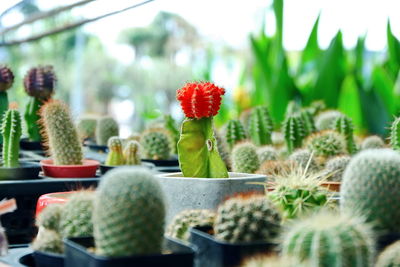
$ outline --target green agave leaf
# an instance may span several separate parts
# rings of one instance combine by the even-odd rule
[[[393,35],[391,28],[390,21],[388,21],[387,26],[387,34],[388,54],[388,59],[387,66],[388,64],[389,73],[393,78],[396,77],[398,72],[400,68],[400,43],[398,39]]]
[[[385,110],[390,114],[395,114],[396,110],[396,100],[394,94],[394,83],[395,81],[391,78],[389,74],[383,67],[379,66],[375,66],[375,67],[372,73],[372,87],[373,89],[383,102]]]
[[[273,3],[273,8],[275,16],[276,24],[276,34],[277,44],[278,44],[280,49],[283,50],[282,39],[283,41],[282,35],[283,37],[283,9],[284,5],[283,0],[274,0]]]

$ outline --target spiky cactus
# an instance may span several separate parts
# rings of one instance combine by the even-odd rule
[[[234,145],[241,141],[245,140],[247,137],[245,130],[242,124],[239,120],[231,120],[227,122],[226,129],[225,128],[226,134],[226,140],[231,150],[232,148],[233,150]]]
[[[311,134],[316,131],[316,129],[315,124],[313,116],[309,110],[305,109],[304,109],[300,111],[300,116],[302,119],[304,124],[305,136],[307,136]]]
[[[122,147],[122,143],[121,139],[117,136],[114,136],[109,138],[108,143],[109,153],[108,151],[107,157],[105,163],[105,165],[111,166],[115,166],[124,165],[125,161]]]
[[[272,242],[280,232],[281,217],[274,205],[263,195],[242,194],[234,197],[227,200],[218,207],[214,225],[214,235],[216,239],[231,243],[250,242],[264,241],[265,242]]]
[[[331,130],[327,130],[315,133],[309,136],[306,140],[305,145],[310,151],[314,152],[314,155],[317,156],[329,157],[338,155],[342,154],[346,154],[347,151],[346,146],[346,141],[343,135],[340,134],[335,131]]]
[[[216,132],[214,132],[216,140],[218,151],[228,170],[232,169],[231,168],[232,163],[231,162],[231,157],[228,145],[224,137],[222,137],[220,133],[216,130],[213,130]]]
[[[390,139],[390,143],[392,148],[396,150],[400,150],[400,116],[393,121],[393,122],[391,126]]]
[[[376,228],[383,232],[391,232],[400,233],[400,200],[400,166],[400,156],[397,151],[389,149],[375,149],[371,150],[363,150],[352,158],[343,175],[341,190],[341,209],[353,212],[358,212],[366,216],[367,221],[374,223]]]
[[[34,240],[32,244],[32,249],[36,251],[48,252],[60,254],[63,253],[64,248],[62,238],[58,233],[52,230],[44,230],[40,232],[40,233]]]
[[[283,256],[291,256],[296,258],[301,261],[308,260],[307,266],[314,267],[330,267],[341,266],[345,267],[360,266],[366,267],[373,266],[374,257],[375,255],[373,234],[371,228],[360,219],[354,216],[350,216],[333,213],[322,212],[307,218],[294,222],[292,226],[283,236],[282,252]]]
[[[3,167],[10,168],[14,168],[19,167],[19,145],[20,139],[22,132],[21,120],[21,116],[18,110],[14,109],[9,109],[5,114],[2,121],[2,125],[1,129],[3,138]]]
[[[378,258],[375,266],[378,267],[396,267],[400,266],[400,241],[398,241],[385,248],[385,250],[380,254]]]
[[[265,255],[259,256],[253,257],[246,260],[244,262],[241,266],[242,267],[307,267],[310,266],[303,262],[302,263],[298,260],[292,257],[286,256],[275,256]]]
[[[284,145],[285,141],[285,139],[283,133],[279,132],[273,132],[271,137],[273,145],[278,146]]]
[[[95,134],[97,122],[97,120],[95,117],[87,116],[85,117],[83,117],[78,121],[77,126],[78,133],[80,138],[83,140],[90,138],[93,139],[95,138]]]
[[[343,115],[336,117],[334,121],[332,123],[332,128],[336,130],[336,131],[344,136],[346,141],[347,152],[350,154],[354,154],[357,150],[356,143],[355,145],[353,134],[354,127],[351,118],[348,117],[344,115]]]
[[[147,254],[156,254],[161,252],[162,241],[164,232],[165,208],[163,193],[161,188],[151,171],[143,168],[118,168],[107,172],[101,180],[95,196],[93,217],[94,233],[94,237],[97,254],[110,257],[127,256]]]
[[[313,154],[310,150],[306,149],[298,149],[291,154],[289,155],[288,160],[293,162],[297,164],[300,167],[304,169],[307,167],[309,171],[313,172],[317,171],[321,168],[320,167]]]
[[[342,113],[336,110],[328,110],[323,112],[322,112],[316,116],[315,121],[315,125],[317,129],[317,130],[321,131],[325,130],[332,129],[332,125],[336,118],[341,117],[339,116],[343,115]]]
[[[118,124],[112,117],[106,116],[98,119],[95,133],[97,146],[98,145],[103,145],[103,146],[107,145],[108,139],[113,136],[119,136],[119,128]]]
[[[273,146],[264,146],[257,149],[257,154],[261,165],[264,161],[276,160],[278,159],[278,154],[276,150]]]
[[[233,149],[232,154],[232,167],[234,172],[250,173],[254,173],[260,166],[260,164],[256,150],[256,148],[253,144],[248,142],[244,142],[244,143],[237,144]]]
[[[324,171],[328,174],[328,180],[332,181],[339,182],[342,180],[342,176],[347,166],[351,159],[351,157],[349,156],[344,155],[342,156],[337,156],[332,158],[327,161],[325,167]]]
[[[381,137],[374,135],[373,136],[369,136],[364,139],[361,144],[361,150],[372,149],[380,148],[384,148],[385,147],[385,143]]]
[[[299,113],[301,109],[301,104],[294,100],[291,100],[286,107],[285,114],[285,118],[286,118],[295,114]]]
[[[255,173],[267,175],[265,176],[269,177],[273,177],[289,173],[292,167],[293,167],[293,163],[289,161],[285,160],[269,160],[271,161],[266,161],[261,164],[259,169]]]
[[[49,150],[55,165],[81,165],[82,163],[83,155],[81,143],[79,139],[77,131],[71,117],[68,107],[60,101],[56,100],[51,100],[42,106],[41,111],[41,120],[44,130],[43,135],[46,137]]]
[[[169,225],[166,230],[166,235],[170,237],[187,241],[189,240],[190,234],[189,229],[193,227],[206,226],[213,226],[215,217],[215,213],[212,211],[204,209],[200,209],[198,210],[185,210],[181,212],[174,217]]]
[[[305,134],[304,123],[302,119],[299,115],[289,115],[285,120],[282,126],[282,129],[284,136],[288,152],[290,153],[297,148],[301,147]]]
[[[165,130],[158,128],[152,128],[143,132],[141,136],[141,145],[144,151],[144,157],[148,159],[161,160],[165,160],[170,158],[171,151],[170,142],[168,134]]]
[[[135,141],[129,141],[125,146],[123,154],[126,166],[127,165],[140,165],[141,163],[140,150],[140,146],[139,142]]]
[[[7,110],[8,110],[9,104],[8,98],[7,91],[13,85],[14,79],[14,75],[12,71],[6,66],[4,65],[0,65],[0,118],[2,118]],[[0,143],[2,143],[3,142],[2,137],[0,134]]]
[[[45,207],[37,217],[36,220],[36,226],[41,227],[58,232],[59,230],[60,220],[64,205],[55,203],[49,205]]]
[[[267,107],[263,106],[259,106],[252,109],[250,117],[249,126],[249,135],[253,143],[258,146],[272,144],[271,136],[273,129],[273,124]]]

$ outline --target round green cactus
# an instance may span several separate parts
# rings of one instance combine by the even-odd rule
[[[141,164],[140,149],[140,145],[138,141],[137,141],[131,140],[133,141],[128,141],[128,142],[125,147],[124,150],[123,154],[126,166],[127,165],[139,165]]]
[[[398,241],[385,248],[385,250],[380,254],[378,258],[375,266],[378,267],[396,267],[400,266],[400,241]]]
[[[39,227],[43,227],[49,230],[52,230],[57,232],[59,231],[59,227],[61,215],[63,211],[63,204],[51,204],[47,206],[46,206],[37,217],[36,220],[36,225]]]
[[[292,227],[283,235],[282,256],[291,256],[297,258],[299,261],[308,260],[307,266],[313,267],[322,266],[326,267],[347,266],[361,266],[366,267],[373,266],[374,256],[375,255],[373,233],[369,226],[364,224],[362,220],[356,217],[343,215],[332,213],[322,212],[307,218],[293,222]]]
[[[385,147],[385,143],[381,137],[374,135],[373,136],[369,136],[364,139],[361,144],[361,150],[372,149],[383,148]]]
[[[302,146],[302,143],[305,136],[305,131],[303,119],[298,115],[293,114],[287,117],[283,123],[282,127],[282,131],[284,135],[285,140],[288,152],[290,153],[296,149]]]
[[[258,146],[272,144],[271,136],[273,129],[273,123],[268,110],[266,106],[259,106],[252,109],[249,122],[249,135],[253,143]]]
[[[391,232],[400,233],[400,206],[400,173],[400,156],[397,151],[389,149],[374,149],[372,150],[366,150],[362,151],[352,158],[343,175],[341,190],[341,210],[352,212],[358,212],[366,216],[368,222],[374,223],[375,227],[382,232]]]
[[[117,136],[112,136],[108,141],[108,146],[109,150],[105,163],[105,165],[111,166],[115,166],[124,165],[125,161],[122,146],[122,140]]]
[[[114,169],[106,173],[101,180],[96,193],[94,204],[93,220],[94,228],[94,237],[96,248],[96,254],[111,257],[117,257],[148,254],[157,254],[161,252],[164,231],[165,211],[165,207],[163,193],[161,188],[151,171],[143,168],[127,168]]]
[[[336,131],[344,136],[346,141],[347,152],[351,154],[354,154],[357,150],[356,144],[355,144],[353,135],[354,127],[351,118],[348,117],[344,115],[343,115],[336,117],[332,123],[332,128],[336,130]]]
[[[47,141],[50,152],[55,165],[82,165],[83,153],[81,143],[76,129],[71,117],[68,107],[60,101],[56,100],[51,100],[42,106],[41,111],[41,118],[44,130],[43,135]]]
[[[233,149],[232,154],[232,167],[234,172],[250,173],[254,173],[260,166],[260,164],[256,150],[256,148],[253,144],[248,142],[244,142],[244,143],[237,144]]]
[[[345,170],[351,159],[351,157],[349,156],[344,155],[342,156],[337,156],[330,159],[326,162],[324,171],[326,172],[328,176],[328,180],[332,181],[339,182],[342,180],[342,176]]]
[[[310,151],[314,152],[314,155],[317,156],[329,157],[338,155],[342,154],[346,154],[347,150],[346,149],[346,142],[344,136],[332,130],[327,130],[313,134],[306,139],[305,145]]]
[[[106,117],[99,118],[97,122],[95,133],[96,141],[97,145],[103,145],[103,146],[107,145],[107,143],[110,137],[115,136],[119,136],[119,127],[117,122],[111,117],[105,116]]]
[[[390,143],[393,149],[400,150],[400,117],[394,120],[391,126],[390,139]]]
[[[85,116],[87,117],[83,117],[78,121],[77,126],[77,128],[79,136],[82,140],[89,138],[90,138],[94,139],[95,137],[96,128],[97,124],[97,120],[95,117]]]
[[[278,154],[276,150],[273,146],[264,146],[257,149],[257,154],[259,158],[260,164],[261,164],[266,161],[275,160],[279,159],[278,158]]]
[[[234,145],[246,139],[247,137],[245,130],[242,124],[239,120],[231,120],[227,123],[225,131],[226,133],[226,138],[225,138],[231,150],[234,146]]]
[[[190,234],[189,229],[193,227],[206,226],[213,226],[215,217],[215,213],[212,211],[204,209],[197,210],[185,210],[176,215],[172,220],[167,229],[165,234],[170,237],[187,241],[189,240]]]
[[[144,151],[144,155],[146,159],[161,160],[165,160],[170,158],[171,149],[169,137],[167,132],[162,129],[156,128],[152,128],[147,130],[142,134],[141,139],[141,145]]]
[[[264,241],[265,242],[272,242],[277,237],[280,232],[281,217],[274,205],[263,195],[254,195],[244,194],[228,199],[218,207],[214,225],[214,235],[216,239],[231,243],[250,242]]]
[[[327,129],[332,129],[333,122],[339,117],[343,115],[342,113],[336,110],[329,110],[322,112],[316,116],[315,121],[315,125],[318,131],[329,130]]]
[[[10,168],[14,168],[19,167],[19,158],[20,138],[22,134],[21,116],[18,110],[12,109],[8,109],[3,117],[1,129],[3,138],[3,167]]]
[[[266,161],[261,164],[259,169],[255,173],[266,175],[268,178],[283,175],[289,173],[290,171],[293,167],[293,162],[285,160],[269,160],[271,161]]]
[[[57,232],[50,230],[42,230],[34,240],[32,244],[32,249],[36,251],[49,252],[53,253],[62,254],[64,250],[63,242],[61,237]]]
[[[313,172],[317,171],[321,168],[320,167],[311,151],[307,149],[298,149],[291,154],[289,155],[288,160],[293,162],[297,164],[297,165],[305,170],[307,166],[307,170]]]

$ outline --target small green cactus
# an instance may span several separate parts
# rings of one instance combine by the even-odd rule
[[[129,141],[125,146],[123,154],[126,166],[127,165],[139,165],[141,164],[140,149],[140,145],[138,141]]]
[[[293,168],[293,162],[285,160],[269,160],[271,161],[266,161],[261,164],[259,169],[255,173],[266,175],[268,178],[282,175],[286,174],[290,172],[291,168]]]
[[[103,146],[107,145],[108,139],[113,136],[119,136],[119,127],[117,122],[111,117],[106,116],[98,119],[95,133],[97,146],[98,145],[103,145]]]
[[[168,133],[164,130],[159,128],[152,128],[143,132],[141,139],[141,146],[143,150],[145,158],[149,159],[158,160],[166,160],[170,158],[171,150],[169,137]]]
[[[398,241],[385,248],[385,250],[380,254],[378,258],[375,266],[378,267],[396,267],[400,266],[400,241]]]
[[[393,122],[391,126],[390,139],[390,143],[392,148],[396,150],[400,150],[400,116],[393,121]]]
[[[249,135],[253,143],[257,146],[272,144],[271,136],[273,129],[273,124],[267,107],[263,106],[259,106],[252,109],[250,117],[249,126]]]
[[[347,151],[346,146],[346,141],[343,135],[340,134],[335,131],[331,130],[326,130],[324,131],[315,133],[311,135],[306,139],[305,146],[317,156],[327,157],[336,156],[342,154],[346,154]]]
[[[350,154],[354,154],[357,150],[356,143],[355,145],[353,133],[354,127],[351,118],[348,117],[344,115],[340,116],[336,117],[334,121],[332,123],[332,128],[336,130],[336,131],[344,136],[346,141],[347,152]]]
[[[230,198],[224,202],[218,207],[214,225],[214,235],[216,239],[231,243],[252,242],[273,242],[280,232],[281,228],[281,218],[279,212],[271,202],[262,195],[243,194]]]
[[[180,133],[176,125],[176,123],[174,119],[173,119],[171,115],[165,115],[164,118],[165,129],[169,132],[171,143],[171,152],[174,154],[178,153],[177,152],[177,144],[179,140],[180,134]]]
[[[162,189],[152,173],[148,170],[143,168],[117,168],[106,173],[101,180],[95,196],[93,217],[94,231],[94,237],[96,248],[96,254],[109,257],[116,257],[149,254],[157,254],[161,252],[164,231],[165,209],[164,199]]]
[[[62,214],[64,205],[55,203],[56,204],[51,204],[45,207],[37,217],[36,220],[36,225],[39,227],[43,227],[49,230],[52,230],[57,232],[59,231],[59,227],[61,215]]]
[[[247,131],[249,129],[249,125],[250,117],[252,109],[250,108],[245,110],[244,110],[240,113],[239,120],[240,122],[243,126],[245,131]]]
[[[3,139],[3,167],[10,168],[14,168],[19,167],[19,151],[20,147],[19,143],[22,132],[21,120],[21,116],[18,110],[13,109],[9,109],[4,115],[2,122],[2,127],[1,127]]]
[[[62,238],[57,232],[50,230],[46,230],[40,231],[39,235],[35,238],[32,244],[32,249],[36,251],[48,252],[53,253],[62,254],[64,250],[64,248]]]
[[[251,173],[255,173],[253,172],[257,171],[260,166],[260,164],[256,150],[256,148],[253,144],[248,142],[244,142],[244,143],[237,144],[233,149],[232,154],[232,167],[234,172]]]
[[[311,151],[307,149],[298,149],[291,154],[289,155],[288,160],[298,164],[296,165],[304,169],[305,169],[307,166],[309,171],[313,172],[317,171],[321,168],[315,159],[315,157]]]
[[[324,171],[328,174],[328,180],[332,181],[339,182],[342,180],[342,176],[347,166],[351,159],[351,157],[349,156],[344,155],[342,156],[337,156],[330,159],[326,162]]]
[[[170,237],[187,241],[189,240],[190,235],[189,228],[196,227],[213,226],[215,217],[215,213],[212,211],[204,209],[200,209],[198,210],[185,210],[176,215],[172,220],[167,229],[165,234]]]
[[[273,146],[262,146],[264,147],[257,148],[257,153],[259,160],[260,164],[261,164],[266,161],[275,160],[279,159],[278,158],[278,154],[276,150]]]
[[[342,113],[336,110],[329,110],[322,112],[316,116],[315,121],[315,125],[318,131],[329,130],[327,129],[332,129],[333,120],[334,122],[335,120],[335,119],[343,115]]]
[[[381,137],[374,135],[373,136],[369,136],[364,139],[361,144],[361,150],[372,149],[383,148],[385,147],[385,143],[383,139]]]
[[[311,134],[316,131],[315,123],[314,120],[313,116],[309,110],[304,109],[300,111],[300,116],[302,119],[304,124],[305,136],[307,136]]]
[[[89,139],[87,138],[94,139],[95,137],[96,127],[97,123],[97,119],[95,117],[91,117],[87,116],[86,117],[82,117],[78,122],[77,124],[77,128],[79,136],[82,140]]]
[[[108,141],[108,146],[109,150],[105,163],[105,165],[110,166],[115,166],[124,165],[125,161],[122,147],[122,143],[121,139],[117,136],[112,136]]]
[[[43,135],[47,141],[47,145],[55,165],[82,165],[83,153],[81,143],[79,139],[77,131],[71,117],[68,107],[60,101],[56,100],[51,100],[42,106],[41,111],[41,118],[44,130]]]
[[[294,257],[300,261],[308,260],[307,266],[314,267],[331,267],[342,266],[346,267],[359,266],[368,267],[373,265],[375,255],[373,234],[371,228],[360,219],[353,215],[351,216],[325,212],[321,212],[307,218],[293,222],[292,227],[283,235],[282,256],[290,256]]]
[[[305,131],[303,119],[298,115],[289,115],[291,116],[287,117],[283,123],[282,128],[288,152],[291,153],[297,148],[301,148],[303,140],[305,136]]]
[[[245,130],[242,124],[239,120],[230,120],[227,124],[225,129],[226,133],[226,140],[231,150],[232,148],[233,150],[234,145],[241,141],[245,140],[247,137]]]

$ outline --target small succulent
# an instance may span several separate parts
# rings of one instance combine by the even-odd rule
[[[252,143],[248,142],[243,142],[245,143],[240,143],[236,145],[233,149],[232,154],[232,165],[233,171],[237,172],[248,173],[253,173],[259,169],[260,165],[260,164],[256,150],[256,148]]]

